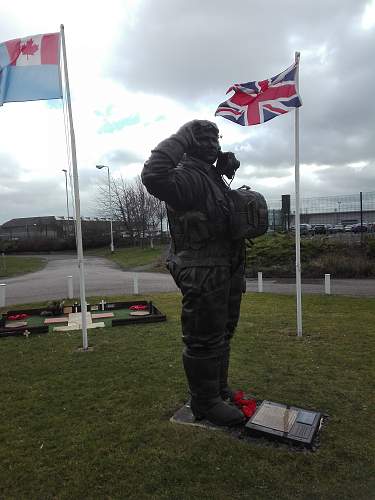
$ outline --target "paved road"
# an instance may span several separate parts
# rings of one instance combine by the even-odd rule
[[[73,276],[73,284],[74,296],[79,296],[79,278],[77,261],[74,255],[41,255],[48,261],[46,267],[40,271],[17,277],[1,280],[2,283],[6,283],[6,305],[54,299],[68,297],[67,276]],[[116,264],[104,258],[92,257],[85,257],[85,287],[87,296],[104,296],[120,294],[131,294],[134,290],[133,279],[134,273],[121,270]],[[178,290],[169,274],[143,272],[138,274],[139,286],[139,294],[163,291],[174,291]]]
[[[46,266],[43,270],[18,277],[1,280],[2,283],[6,283],[6,305],[48,300],[67,297],[67,276],[73,275],[74,295],[79,297],[79,280],[76,259],[74,255],[45,255],[44,258],[48,261]],[[92,257],[85,257],[85,270],[86,296],[104,296],[134,293],[133,280],[134,272],[123,271],[115,264],[104,258]],[[138,272],[139,294],[145,294],[155,292],[165,292],[178,290],[170,275],[148,272]],[[375,280],[331,280],[331,293],[336,294],[375,297]],[[295,294],[295,285],[293,281],[264,280],[263,291],[267,292],[287,294]],[[303,293],[324,293],[324,280],[302,284]],[[257,291],[257,280],[247,280],[247,291]]]

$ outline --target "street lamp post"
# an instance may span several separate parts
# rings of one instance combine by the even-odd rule
[[[66,169],[62,169],[65,175],[66,196],[67,217],[68,221],[67,223],[68,235],[68,237],[70,232],[69,229],[69,220],[70,222],[69,211],[68,194],[68,190],[67,175],[67,171]]]
[[[110,249],[112,253],[114,252],[113,233],[113,217],[112,208],[111,193],[111,189],[110,174],[109,167],[104,165],[96,165],[96,168],[100,170],[104,168],[108,169],[107,170],[108,178],[109,200],[110,206],[110,230],[111,238]]]
[[[336,202],[338,203],[338,222],[340,225],[341,221],[341,210],[340,212],[341,205],[341,201]]]

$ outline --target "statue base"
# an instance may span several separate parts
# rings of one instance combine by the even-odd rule
[[[190,401],[178,409],[170,419],[171,423],[178,424],[215,431],[222,431],[236,439],[259,446],[287,448],[292,451],[316,451],[320,445],[320,431],[329,416],[323,413],[267,401],[259,401],[257,410],[247,423],[234,427],[217,426],[205,419],[201,420],[196,420],[190,408]]]
[[[203,428],[213,430],[222,430],[227,429],[226,427],[218,426],[212,423],[205,419],[201,420],[196,420],[191,410],[190,403],[189,401],[178,410],[175,413],[170,419],[170,422],[180,424]]]

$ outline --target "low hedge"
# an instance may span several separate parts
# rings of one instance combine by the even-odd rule
[[[364,238],[363,244],[353,244],[323,236],[323,237],[301,238],[301,266],[302,276],[306,278],[321,278],[326,272],[338,278],[364,278],[375,277],[375,238]],[[294,235],[277,233],[270,235],[266,235],[257,239],[247,246],[247,277],[255,277],[258,271],[262,271],[264,277],[288,277],[295,276],[295,240]]]

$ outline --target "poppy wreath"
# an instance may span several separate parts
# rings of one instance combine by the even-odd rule
[[[233,395],[233,401],[236,406],[240,409],[246,418],[250,418],[255,412],[257,407],[257,404],[255,399],[251,398],[250,399],[246,398],[243,391],[235,391]]]
[[[22,313],[24,314],[18,314],[12,315],[7,317],[7,320],[12,321],[25,319],[30,315]]]

